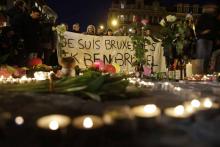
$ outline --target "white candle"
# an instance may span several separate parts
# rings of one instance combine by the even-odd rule
[[[22,85],[24,83],[27,82],[27,77],[26,76],[22,76],[19,81]]]
[[[35,72],[34,74],[34,78],[39,81],[48,79],[48,73],[47,72],[39,71],[40,72]]]
[[[198,100],[196,99],[191,100],[193,101],[185,102],[184,105],[187,106],[192,107],[193,111],[205,110],[210,109],[217,109],[219,108],[219,104],[214,102],[209,98],[205,98],[205,99]]]
[[[209,98],[206,98],[201,101],[201,105],[200,109],[202,110],[211,109],[218,109],[219,108],[219,104],[214,102]]]
[[[100,116],[91,115],[88,115],[84,116],[80,116],[74,119],[73,122],[73,126],[79,129],[86,130],[90,130],[102,127],[104,124],[102,118],[98,117]]]
[[[68,126],[70,124],[71,120],[70,118],[64,115],[50,115],[42,117],[37,120],[37,126],[40,128],[52,130],[55,131],[53,130],[58,130],[60,128],[64,128]]]
[[[86,117],[83,121],[83,127],[89,129],[93,127],[93,121],[90,117]]]
[[[194,112],[195,111],[190,111],[186,110],[186,108],[182,105],[178,105],[178,106],[165,109],[165,114],[170,117],[175,118],[179,118],[177,119],[181,118],[179,119],[183,118],[187,118],[191,116]]]
[[[193,75],[192,70],[192,64],[189,62],[190,63],[186,64],[186,77],[191,77]]]
[[[161,112],[160,110],[156,105],[152,104],[147,104],[149,105],[143,105],[137,106],[133,108],[132,109],[133,114],[138,117],[150,118],[159,116]]]
[[[190,104],[195,108],[199,109],[201,105],[200,101],[196,99],[192,100]]]
[[[22,125],[24,122],[24,118],[21,116],[17,116],[15,119],[15,123],[18,125]]]

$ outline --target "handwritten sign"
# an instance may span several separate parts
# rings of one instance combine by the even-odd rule
[[[70,32],[66,32],[65,37],[63,41],[64,43],[62,47],[58,49],[58,59],[71,56],[75,59],[76,63],[82,68],[86,68],[96,61],[102,60],[104,63],[109,64],[115,63],[121,66],[121,70],[129,72],[134,70],[134,68],[131,64],[135,62],[135,51],[131,40],[129,36],[98,36],[79,34]],[[146,44],[145,49],[147,50],[145,54],[146,61],[146,66],[151,67],[153,66],[154,71],[161,72],[165,72],[165,59],[163,55],[163,49],[160,42],[156,42],[158,43],[152,41],[151,45]]]

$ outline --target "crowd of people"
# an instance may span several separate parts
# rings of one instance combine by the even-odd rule
[[[42,16],[41,12],[35,7],[28,11],[25,6],[25,2],[22,0],[16,0],[13,7],[7,11],[5,17],[9,17],[9,26],[5,26],[1,28],[0,39],[0,56],[8,55],[6,63],[9,64],[21,66],[25,66],[29,59],[36,56],[43,59],[43,63],[50,65],[58,65],[56,51],[56,34],[52,31],[52,27],[56,23],[53,21],[46,21]],[[184,46],[184,53],[188,56],[193,59],[200,59],[204,61],[204,72],[206,73],[210,71],[220,71],[219,63],[220,51],[220,17],[219,8],[215,7],[205,7],[202,14],[195,23],[192,15],[187,15],[185,19],[186,30]],[[138,30],[126,28],[125,26],[121,26],[118,30],[114,31],[110,29],[105,29],[101,27],[96,28],[94,25],[88,25],[86,31],[81,31],[80,24],[75,22],[70,29],[66,23],[67,30],[76,33],[81,33],[87,35],[110,36],[127,36],[131,34],[141,34],[146,36],[151,34],[150,27],[143,32],[139,32]]]
[[[44,63],[49,65],[58,64],[55,58],[56,46],[55,42],[56,38],[54,32],[52,31],[52,27],[55,22],[45,19],[39,9],[35,7],[31,8],[31,10],[27,10],[25,2],[22,0],[16,0],[13,7],[8,10],[4,15],[9,21],[9,25],[1,27],[0,40],[0,49],[1,47],[0,54],[1,56],[8,55],[7,61],[4,61],[8,64],[11,65],[26,66],[29,59],[35,57],[44,58]]]

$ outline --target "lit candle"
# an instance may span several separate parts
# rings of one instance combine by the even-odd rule
[[[209,98],[204,98],[206,99],[201,100],[201,105],[200,109],[202,110],[211,109],[218,109],[219,108],[219,104],[214,102]]]
[[[165,114],[170,117],[175,118],[181,119],[182,118],[186,118],[190,117],[193,113],[193,111],[190,112],[185,110],[185,107],[182,105],[178,105],[178,106],[165,109]]]
[[[102,118],[98,117],[100,116],[91,115],[88,115],[84,116],[80,116],[74,119],[73,122],[73,126],[79,129],[88,130],[96,129],[102,127],[104,124]]]
[[[183,89],[181,87],[174,87],[174,90],[179,92]]]
[[[17,116],[14,121],[16,121],[14,122],[18,125],[23,125],[24,123],[24,118],[21,116]]]
[[[83,127],[87,129],[89,129],[93,127],[93,121],[90,117],[86,117],[83,121]]]
[[[34,74],[34,78],[39,81],[46,80],[48,77],[48,73],[40,71],[39,72],[35,72]]]
[[[211,79],[207,76],[205,75],[204,75],[201,80],[203,81],[207,81]]]
[[[4,83],[3,82],[4,77],[2,75],[0,78],[0,83]]]
[[[27,77],[26,76],[22,76],[19,81],[19,83],[23,84],[23,83],[27,82]]]
[[[189,62],[190,63],[186,64],[186,77],[191,77],[193,75],[192,70],[192,64]]]
[[[199,109],[201,105],[200,101],[196,99],[193,99],[190,103],[192,107],[193,107],[197,109]]]
[[[149,105],[145,105],[137,106],[133,108],[132,109],[133,114],[138,117],[146,118],[150,118],[159,116],[161,112],[160,110],[156,105],[152,104],[147,104]]]
[[[42,117],[37,120],[37,125],[39,128],[53,130],[53,131],[56,130],[65,128],[70,124],[71,120],[68,116],[62,115],[50,115]]]

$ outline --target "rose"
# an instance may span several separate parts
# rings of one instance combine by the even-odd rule
[[[149,20],[147,19],[143,19],[141,22],[142,24],[146,26],[149,22]]]
[[[172,22],[176,21],[176,16],[170,15],[166,16],[167,23],[168,22]]]
[[[10,77],[11,75],[11,73],[6,69],[8,68],[0,68],[0,76],[2,76],[6,78]]]
[[[104,68],[104,72],[111,73],[111,74],[115,74],[116,73],[116,69],[113,65],[109,64],[106,64]]]

